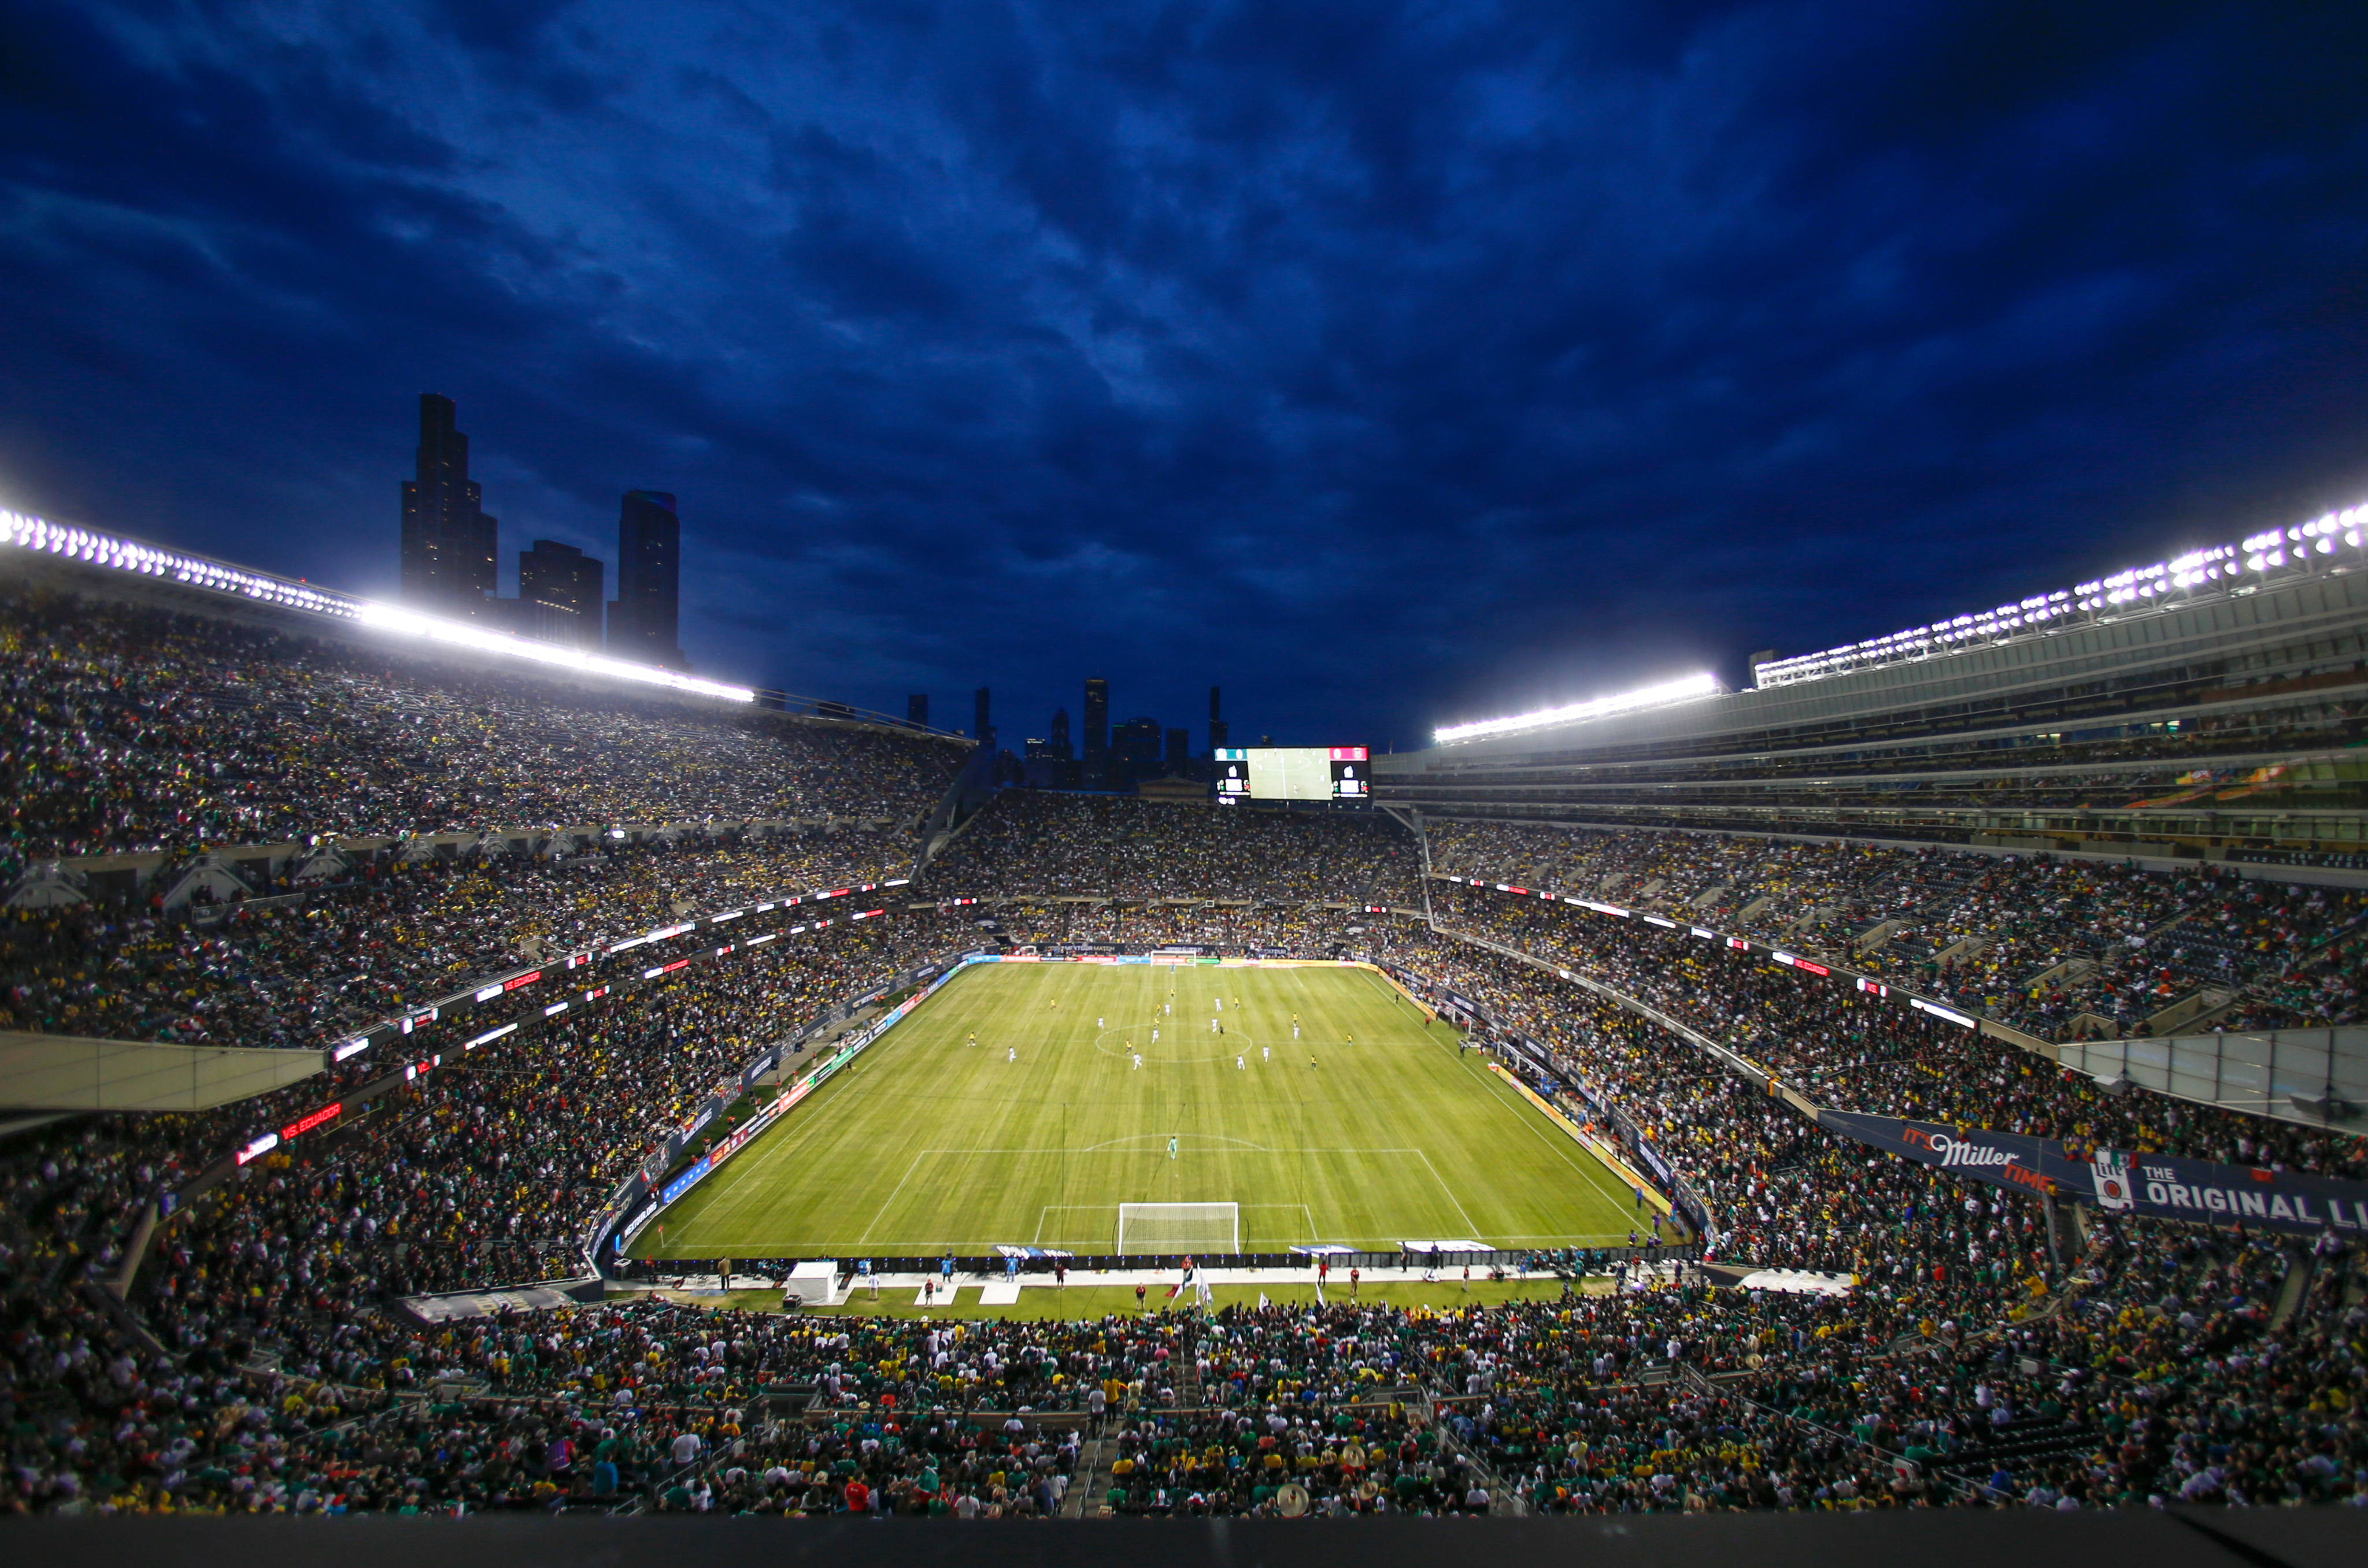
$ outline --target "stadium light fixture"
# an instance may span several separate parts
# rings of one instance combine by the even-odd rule
[[[353,618],[364,625],[481,652],[498,653],[578,672],[666,687],[681,691],[738,702],[754,702],[754,689],[709,681],[651,665],[640,665],[492,631],[374,601],[359,601]]]
[[[1442,727],[1434,732],[1434,743],[1442,744],[1580,722],[1631,710],[1670,704],[1716,694],[1721,689],[1715,675],[1703,672],[1612,696],[1515,716]]]
[[[2311,568],[2356,565],[2368,523],[2368,504],[2339,509],[2292,528],[2269,529],[2236,542],[2195,551],[2164,562],[2127,570],[2065,590],[2034,596],[2011,604],[1825,651],[1762,664],[1755,668],[1756,684],[1761,689],[1933,656],[2050,629],[2052,624],[2071,617],[2138,613],[2218,594],[2260,586],[2265,577]]]
[[[35,516],[0,509],[0,545],[99,566],[427,640],[620,680],[647,684],[734,702],[755,702],[755,690],[528,639],[359,597],[94,530],[59,525]]]

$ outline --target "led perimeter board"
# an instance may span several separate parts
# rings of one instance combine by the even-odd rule
[[[1220,801],[1249,800],[1363,801],[1371,798],[1370,749],[1361,746],[1220,748],[1214,753],[1217,768],[1217,796]]]

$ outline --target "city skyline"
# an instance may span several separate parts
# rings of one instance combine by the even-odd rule
[[[681,534],[677,497],[672,493],[633,488],[623,493],[615,539],[617,597],[606,598],[607,561],[563,540],[541,538],[515,555],[516,595],[500,596],[501,537],[498,517],[484,510],[482,484],[469,476],[469,438],[458,427],[456,401],[429,392],[419,395],[420,428],[415,479],[403,482],[398,549],[402,600],[416,608],[486,622],[535,640],[563,643],[677,671],[690,668],[679,644]]]

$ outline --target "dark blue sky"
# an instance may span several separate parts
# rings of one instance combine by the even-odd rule
[[[706,671],[886,708],[927,689],[952,724],[987,681],[1008,743],[1106,674],[1115,711],[1199,724],[1208,682],[1223,681],[1236,735],[1410,745],[1435,722],[1593,695],[1771,646],[1796,653],[2015,597],[2368,496],[2368,6],[1440,4],[665,6],[483,1],[0,4],[0,501],[369,592],[388,589],[419,391],[456,397],[506,551],[552,536],[613,560],[617,495],[633,485],[678,492],[686,522],[685,647]]]

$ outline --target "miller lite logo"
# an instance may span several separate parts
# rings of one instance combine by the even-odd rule
[[[2090,1163],[2096,1196],[2100,1207],[2110,1211],[2133,1209],[2135,1200],[2129,1172],[2129,1156],[2124,1152],[2100,1150],[2093,1153]]]

